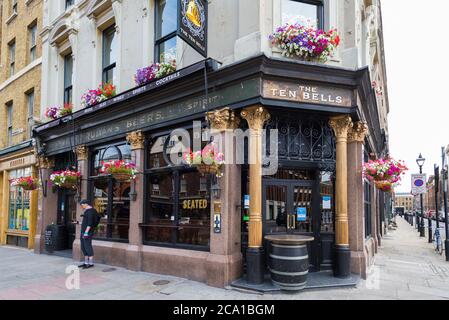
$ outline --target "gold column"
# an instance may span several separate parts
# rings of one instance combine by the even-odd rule
[[[262,133],[265,122],[269,120],[271,116],[265,108],[261,106],[254,106],[244,109],[241,113],[242,118],[247,121],[250,129],[249,149],[248,151],[250,164],[249,175],[250,211],[250,217],[248,235],[248,248],[258,248],[262,247],[262,192]]]
[[[350,275],[350,261],[349,238],[348,210],[347,163],[347,151],[348,131],[352,128],[353,124],[350,116],[346,115],[330,118],[329,125],[334,131],[336,138],[336,183],[335,187],[336,199],[335,238],[336,250],[335,273],[336,276],[346,277]]]
[[[349,245],[348,228],[348,214],[347,191],[347,148],[348,132],[353,124],[350,116],[339,116],[331,119],[329,123],[332,129],[334,130],[336,138],[336,151],[337,157],[336,162],[336,245]]]

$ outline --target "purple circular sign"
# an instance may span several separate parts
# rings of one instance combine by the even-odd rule
[[[424,185],[424,181],[420,179],[416,179],[418,180],[415,180],[414,184],[416,185],[414,186],[420,187]]]

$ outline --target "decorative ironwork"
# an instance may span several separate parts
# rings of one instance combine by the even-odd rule
[[[315,162],[322,171],[334,171],[336,158],[336,145],[334,135],[332,130],[328,124],[328,120],[324,118],[299,116],[297,115],[287,114],[282,116],[274,115],[269,121],[266,126],[268,140],[269,138],[269,130],[277,129],[279,134],[278,139],[278,154],[279,160]],[[270,146],[267,142],[267,154],[270,154]]]

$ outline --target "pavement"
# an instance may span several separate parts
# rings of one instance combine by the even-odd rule
[[[319,289],[305,291],[297,293],[279,293],[263,294],[230,288],[222,289],[209,287],[205,284],[176,277],[139,272],[133,272],[125,269],[96,264],[95,268],[76,272],[76,265],[71,259],[45,255],[37,255],[28,250],[8,247],[0,247],[0,300],[74,300],[83,299],[114,300],[118,299],[129,300],[411,300],[449,300],[449,263],[444,261],[444,257],[434,252],[433,245],[428,243],[426,238],[420,238],[418,232],[401,218],[397,217],[398,229],[389,232],[383,239],[381,247],[366,281],[362,280],[353,288]]]

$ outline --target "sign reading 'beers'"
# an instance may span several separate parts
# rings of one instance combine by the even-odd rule
[[[192,199],[188,200],[184,200],[183,203],[183,209],[186,210],[202,209],[206,209],[208,206],[208,200],[206,199]]]
[[[298,83],[284,82],[264,80],[263,85],[263,95],[265,98],[281,100],[286,100],[303,103],[328,105],[346,107],[352,107],[352,91],[348,89],[337,88],[322,86],[311,85],[303,83]]]

